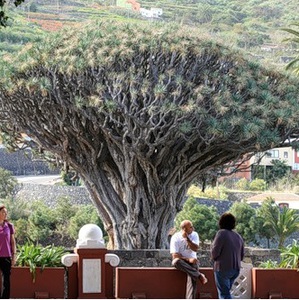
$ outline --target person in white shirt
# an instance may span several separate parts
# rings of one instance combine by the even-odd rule
[[[188,277],[186,294],[186,299],[196,299],[197,288],[198,280],[200,280],[202,284],[207,284],[207,279],[204,274],[199,272],[198,267],[197,252],[199,248],[199,238],[198,233],[194,231],[194,228],[191,221],[185,220],[181,222],[181,231],[177,232],[171,237],[170,246],[170,252],[172,256],[172,265],[177,269],[187,273]],[[188,284],[190,282],[191,280],[191,284]]]

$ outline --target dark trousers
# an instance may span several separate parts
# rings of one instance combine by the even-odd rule
[[[0,257],[0,269],[2,273],[3,283],[2,289],[2,293],[1,298],[4,299],[9,299],[10,297],[10,284],[11,266],[11,258],[9,257]]]
[[[175,268],[184,272],[190,277],[192,283],[192,287],[190,291],[189,287],[186,291],[186,298],[190,298],[195,299],[197,298],[197,291],[198,281],[200,274],[199,270],[198,269],[198,265],[196,264],[191,264],[181,259],[174,259],[172,262],[172,264]],[[188,285],[188,279],[187,281],[187,287]]]

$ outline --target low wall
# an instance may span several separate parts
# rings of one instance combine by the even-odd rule
[[[116,283],[115,288],[115,298],[118,299],[142,298],[159,299],[184,299],[186,296],[187,277],[185,273],[170,267],[166,268],[165,267],[153,268],[125,268],[117,267],[115,279]],[[205,274],[208,280],[207,284],[203,285],[199,282],[197,290],[197,298],[208,298],[217,299],[217,292],[213,272],[211,268],[201,268],[200,271]]]
[[[50,207],[55,207],[59,199],[64,197],[69,199],[71,203],[75,205],[79,205],[92,204],[92,202],[88,192],[85,187],[77,186],[61,186],[24,183],[25,184],[18,184],[15,191],[14,195],[15,199],[23,200],[29,202],[40,200],[42,201]]]
[[[172,298],[176,299],[185,298],[186,292],[186,285],[191,284],[191,277],[187,278],[186,273],[179,271],[172,267],[164,268],[166,267],[138,267],[116,267],[115,283],[115,294],[116,298],[136,298],[136,294],[140,298],[151,298],[153,299]],[[239,276],[235,280],[231,290],[231,293],[234,299],[251,299],[252,291],[252,264],[247,264],[242,262]],[[217,299],[218,295],[214,275],[213,268],[206,268],[202,267],[198,270],[205,275],[208,281],[203,285],[199,280],[196,293],[196,298],[213,299]]]
[[[156,249],[158,250],[109,250],[109,252],[117,255],[120,259],[120,267],[171,267],[171,258],[170,253],[168,249],[162,250]],[[269,259],[279,261],[280,259],[280,253],[278,250],[270,249],[245,248],[245,255],[244,262],[249,263],[256,267],[262,262],[269,260]],[[200,267],[212,267],[212,263],[210,259],[210,250],[200,250],[198,253],[198,258],[200,262]]]
[[[288,299],[298,299],[299,291],[299,287],[298,283],[299,279],[299,273],[297,269],[266,269],[252,268],[252,298],[257,299],[277,298]]]

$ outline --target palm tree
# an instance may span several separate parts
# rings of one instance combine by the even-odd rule
[[[265,217],[265,225],[271,226],[273,233],[278,239],[278,248],[283,248],[286,238],[290,236],[293,233],[299,230],[299,216],[295,210],[284,206],[281,210],[274,202],[269,201],[266,205],[264,209]]]
[[[293,36],[292,38],[288,38],[283,41],[292,42],[293,42],[299,45],[299,31],[289,28],[283,28],[282,30],[292,34]],[[299,75],[299,56],[296,57],[296,58],[289,63],[287,64],[286,69],[289,70],[293,70],[296,75]],[[299,22],[291,24],[291,25],[299,27]]]

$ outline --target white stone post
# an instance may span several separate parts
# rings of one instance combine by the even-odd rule
[[[69,268],[74,263],[78,263],[78,298],[106,298],[105,263],[110,263],[111,266],[116,267],[119,263],[119,258],[117,255],[108,253],[104,243],[102,231],[96,224],[86,224],[80,229],[77,241],[76,247],[74,250],[75,254],[67,254],[62,257],[62,263]]]

